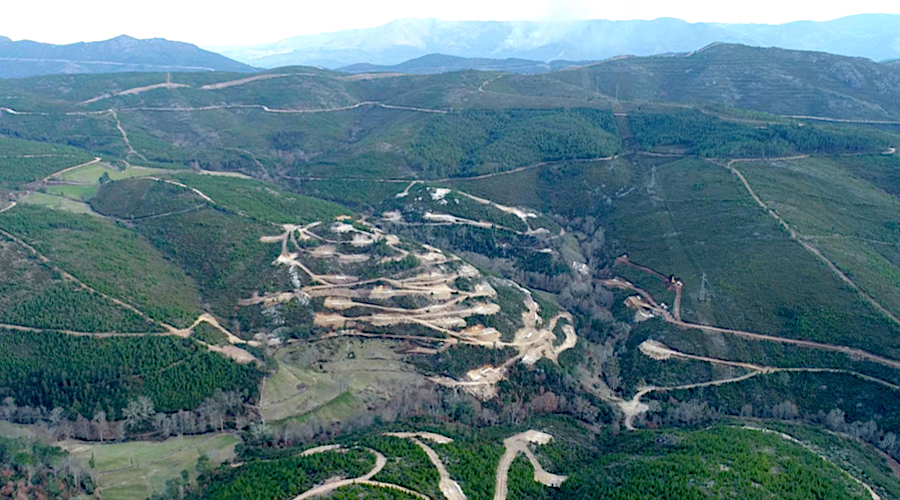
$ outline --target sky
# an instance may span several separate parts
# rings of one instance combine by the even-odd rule
[[[556,20],[597,19],[623,20],[673,17],[692,22],[762,23],[777,24],[799,20],[823,21],[860,13],[881,13],[900,14],[900,3],[896,0],[856,0],[852,2],[839,2],[800,0],[756,0],[749,2],[734,2],[719,0],[648,0],[644,1],[578,0],[522,0],[504,1],[482,0],[240,0],[155,0],[143,2],[115,0],[10,0],[4,3],[0,34],[16,40],[28,39],[49,43],[67,43],[102,40],[125,34],[139,38],[159,37],[188,42],[207,47],[268,43],[296,35],[378,26],[394,20],[408,17],[435,18],[447,20]]]

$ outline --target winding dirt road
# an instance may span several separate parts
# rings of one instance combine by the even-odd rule
[[[42,183],[46,183],[53,179],[59,178],[62,175],[70,171],[98,163],[101,161],[101,157],[95,157],[94,159],[88,162],[64,169],[49,175],[41,180]]]
[[[376,459],[375,465],[367,474],[353,479],[332,480],[326,481],[323,485],[316,486],[293,498],[293,500],[303,500],[319,496],[325,495],[339,488],[357,484],[382,488],[391,489],[403,492],[423,500],[431,500],[429,497],[413,490],[395,484],[372,481],[372,478],[380,472],[387,463],[386,457],[376,450],[365,448],[365,450],[375,455]],[[338,451],[342,448],[338,445],[327,445],[310,449],[303,452],[301,456],[309,456],[320,453],[331,451]]]
[[[606,398],[618,406],[625,416],[625,428],[634,431],[634,419],[649,410],[649,406],[640,401],[646,395],[653,392],[667,392],[722,385],[739,382],[761,375],[784,372],[791,373],[833,373],[853,376],[863,380],[879,384],[895,391],[900,391],[900,386],[883,380],[850,370],[830,368],[818,368],[790,367],[784,368],[759,365],[750,363],[738,362],[688,354],[673,350],[662,344],[651,339],[640,344],[639,349],[644,355],[660,361],[672,358],[677,358],[705,362],[749,370],[746,374],[734,377],[703,382],[664,387],[648,386],[640,388],[630,401],[617,398]]]
[[[439,487],[446,500],[466,500],[466,496],[457,482],[451,479],[449,474],[441,459],[431,447],[422,442],[419,438],[428,439],[443,444],[452,442],[452,439],[439,435],[431,433],[387,433],[386,435],[405,439],[409,439],[424,451],[433,465],[437,468],[440,478]]]
[[[366,448],[367,451],[375,455],[376,459],[375,466],[369,472],[362,476],[352,479],[348,479],[333,481],[317,486],[293,498],[293,500],[303,500],[317,496],[320,496],[342,487],[369,481],[384,468],[387,462],[386,457],[378,451]],[[337,449],[325,446],[306,451],[304,456],[309,456],[316,453],[320,453]]]
[[[530,430],[504,439],[505,452],[498,463],[495,486],[494,500],[506,500],[508,495],[508,475],[510,467],[517,456],[521,453],[526,455],[534,470],[534,480],[547,486],[559,487],[568,477],[549,473],[541,465],[529,447],[531,443],[541,445],[549,443],[553,438],[548,434],[534,430]]]
[[[684,328],[695,329],[707,332],[733,335],[744,338],[755,340],[783,343],[843,353],[849,356],[864,359],[896,369],[900,369],[900,361],[873,354],[859,349],[843,346],[775,336],[698,324],[675,319],[670,312],[657,305],[650,294],[627,281],[620,278],[598,280],[603,285],[608,288],[615,288],[633,291],[650,300],[647,302],[637,305],[670,323]]]
[[[740,179],[747,191],[755,201],[789,233],[790,237],[823,262],[834,274],[848,285],[875,308],[895,323],[900,325],[900,319],[888,310],[867,293],[841,270],[819,250],[810,244],[806,238],[792,227],[762,200],[754,190],[744,175],[733,166],[740,162],[752,162],[805,159],[810,155],[801,155],[791,157],[751,159],[733,159],[724,166]],[[712,162],[721,165],[713,160]]]

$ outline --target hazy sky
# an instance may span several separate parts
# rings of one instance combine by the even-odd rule
[[[449,20],[489,20],[652,19],[660,17],[676,17],[692,22],[747,22],[777,24],[798,20],[826,20],[859,13],[885,13],[900,14],[900,0],[856,0],[852,2],[833,2],[825,0],[756,0],[748,2],[735,2],[719,0],[680,0],[613,1],[607,0],[518,0],[505,2],[488,0],[240,0],[201,1],[193,0],[154,0],[141,2],[122,0],[6,0],[2,8],[0,33],[15,40],[28,39],[52,43],[101,40],[124,34],[142,38],[161,37],[209,46],[273,42],[294,35],[377,26],[403,17],[430,17]]]

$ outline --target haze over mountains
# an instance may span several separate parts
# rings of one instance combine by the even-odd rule
[[[558,60],[600,60],[626,54],[642,56],[657,54],[692,51],[715,42],[724,42],[819,51],[851,56],[859,56],[881,61],[900,57],[900,15],[865,14],[823,22],[801,21],[779,25],[704,23],[689,23],[678,19],[664,18],[648,21],[609,21],[605,20],[524,22],[445,21],[433,19],[401,19],[379,27],[291,37],[274,43],[251,46],[223,47],[213,49],[234,59],[256,66],[268,68],[289,65],[312,65],[336,68],[359,63],[393,65],[411,59],[437,53],[469,58],[516,58],[543,61]]]
[[[6,37],[0,37],[0,77],[7,78],[62,73],[98,73],[152,71],[225,71],[242,72],[255,71],[253,67],[229,59],[221,55],[201,49],[194,45],[157,38],[142,40],[123,35],[112,39],[98,42],[82,42],[65,45],[55,45],[26,40],[13,41]]]
[[[350,73],[394,72],[409,74],[436,74],[454,71],[466,70],[495,71],[523,74],[535,74],[560,70],[589,63],[591,61],[579,61],[557,60],[546,62],[524,59],[509,58],[505,59],[479,58],[467,58],[442,54],[430,54],[393,65],[379,65],[367,63],[360,63],[338,68],[338,71]]]

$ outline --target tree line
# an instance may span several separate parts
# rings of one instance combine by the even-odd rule
[[[50,332],[12,332],[0,330],[0,352],[13,353],[0,359],[0,398],[10,398],[20,410],[17,414],[26,422],[33,415],[39,416],[59,407],[67,418],[91,418],[99,411],[106,411],[111,419],[121,418],[123,410],[131,399],[141,396],[151,397],[159,411],[170,412],[195,408],[218,390],[233,391],[250,400],[257,398],[258,385],[263,373],[253,365],[240,365],[217,353],[211,353],[191,340],[160,336],[95,338],[74,336]]]

